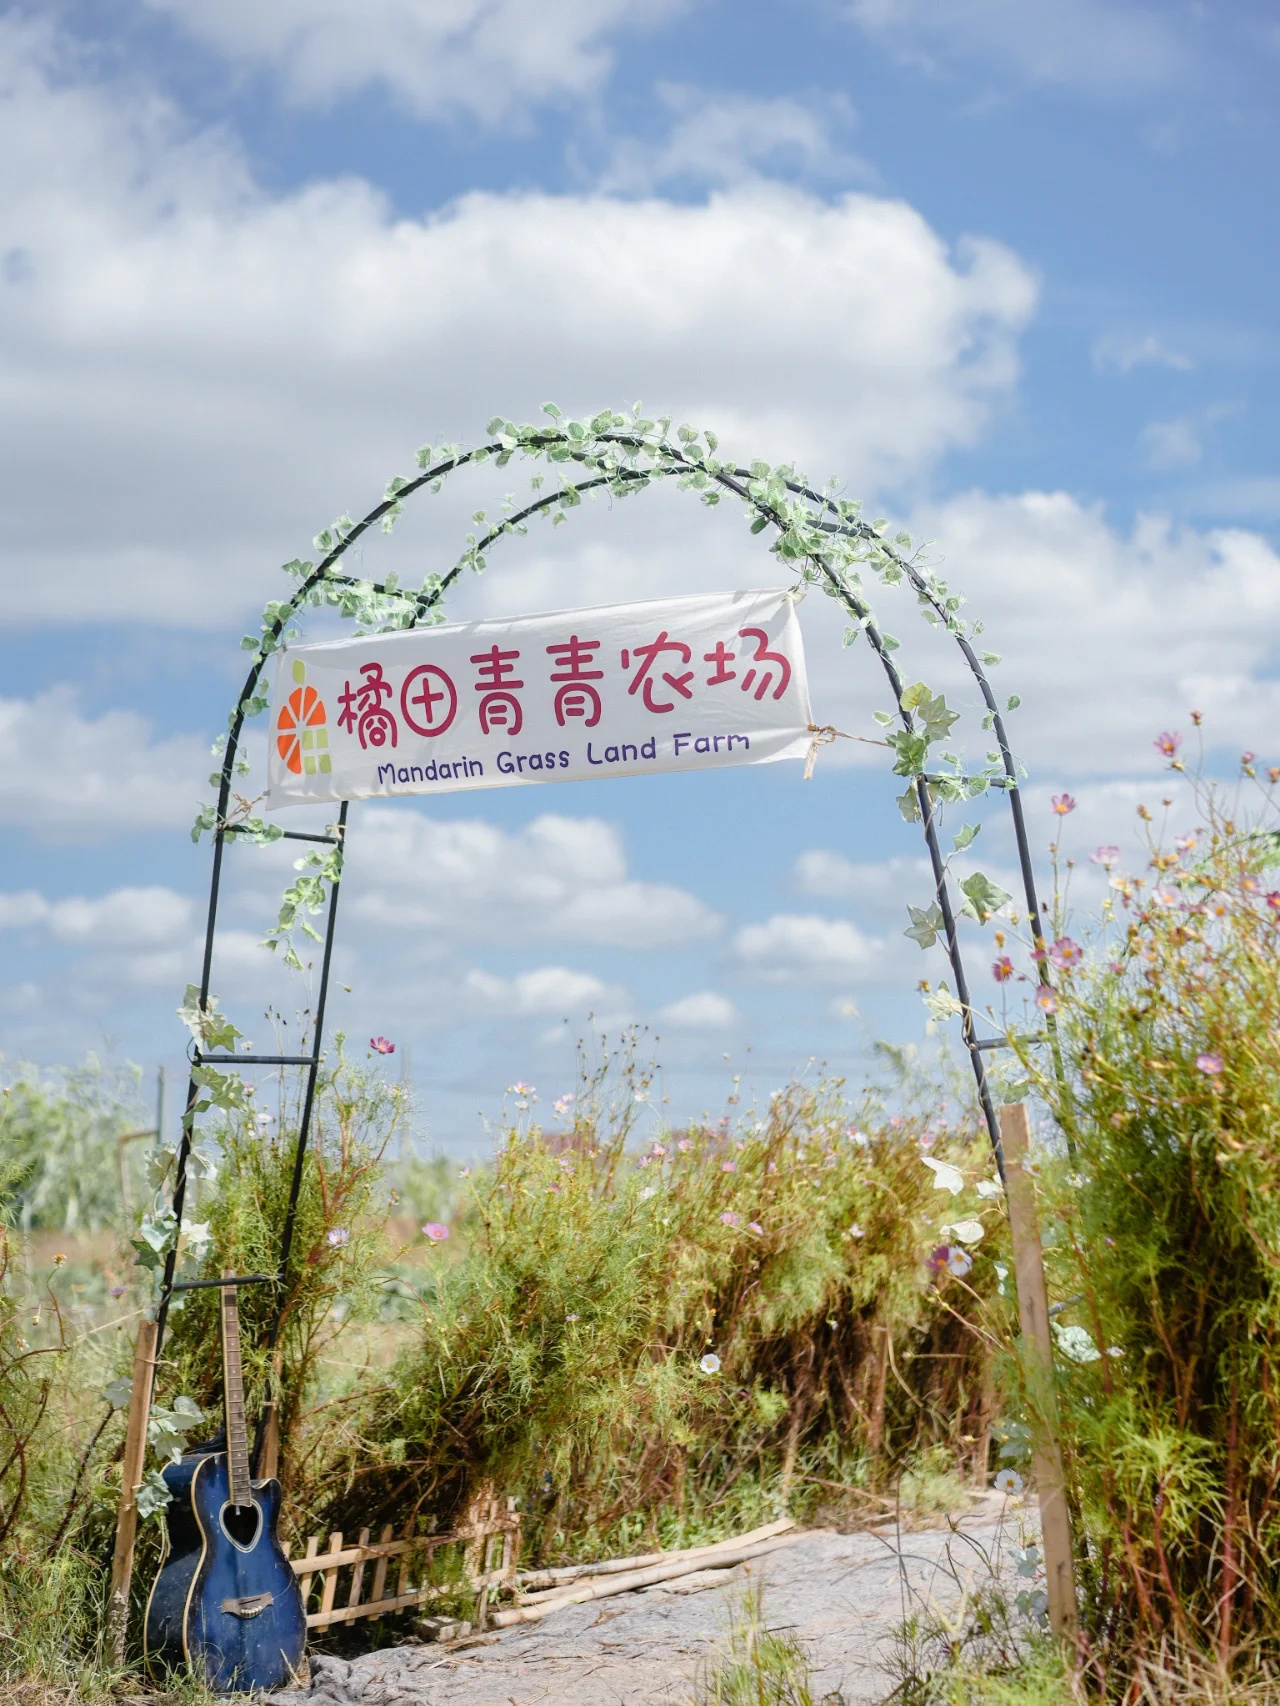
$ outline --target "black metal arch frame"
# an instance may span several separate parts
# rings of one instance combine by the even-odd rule
[[[323,584],[392,596],[414,606],[410,627],[441,603],[468,561],[531,518],[606,486],[615,491],[645,487],[660,479],[700,477],[702,487],[712,482],[756,512],[758,527],[786,530],[786,518],[751,492],[752,471],[737,466],[707,473],[691,456],[663,436],[663,464],[640,469],[621,466],[557,488],[502,519],[429,591],[412,593],[337,572],[334,567],[364,533],[399,510],[405,499],[462,468],[511,455],[511,444],[497,440],[445,456],[396,488],[340,536],[276,612],[250,669],[230,723],[219,780],[210,889],[199,1001],[201,1011],[209,1012],[210,982],[226,838],[251,833],[243,823],[227,822],[240,739],[265,667],[293,618]],[[812,507],[811,521],[823,535],[864,541],[892,558],[919,600],[953,636],[976,683],[998,745],[1003,774],[998,783],[1007,794],[1033,946],[1043,951],[1043,928],[1020,793],[1018,771],[998,703],[977,653],[926,576],[862,520],[852,518],[828,495],[788,477],[785,490]],[[192,1051],[192,1069],[222,1065],[235,1069],[251,1065],[298,1066],[306,1070],[289,1201],[275,1276],[277,1305],[266,1349],[275,1351],[318,1080],[347,818],[347,802],[342,802],[333,835],[283,831],[284,838],[335,847],[340,867],[331,883],[310,1053],[294,1055],[259,1055]],[[962,1021],[963,1035],[998,1170],[1005,1177],[1000,1130],[984,1060],[985,1051],[1010,1045],[1006,1036],[978,1037],[929,777],[921,774],[914,785]],[[865,602],[826,553],[812,551],[807,558],[826,584],[825,588],[858,623],[881,664],[893,694],[902,728],[911,733],[916,727],[891,650]],[[181,1227],[199,1084],[193,1074],[189,1084],[172,1200],[175,1222]],[[565,458],[590,467],[594,459],[556,427],[526,438],[522,447],[535,453],[555,449]],[[177,1231],[165,1261],[157,1318],[157,1362],[175,1284]],[[630,453],[656,447],[626,429],[599,433],[596,442]],[[1051,1012],[1047,1032],[1059,1078],[1062,1072]],[[1037,956],[1040,983],[1051,984],[1046,954]]]

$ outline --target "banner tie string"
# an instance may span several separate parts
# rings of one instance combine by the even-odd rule
[[[812,736],[806,755],[803,777],[805,781],[811,780],[815,770],[818,753],[821,747],[831,743],[839,737],[877,746],[885,747],[890,743],[842,731],[832,725],[817,725],[810,723],[808,729]]]

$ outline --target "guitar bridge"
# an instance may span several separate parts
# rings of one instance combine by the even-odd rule
[[[268,1592],[239,1598],[224,1598],[221,1602],[222,1613],[245,1619],[253,1618],[260,1614],[274,1603],[274,1594]]]

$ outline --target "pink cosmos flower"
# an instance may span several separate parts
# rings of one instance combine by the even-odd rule
[[[724,1161],[721,1165],[721,1171],[727,1173],[733,1173],[738,1170],[736,1161],[731,1159]]]
[[[735,1227],[740,1224],[740,1216],[736,1213],[732,1211],[724,1211],[720,1217],[721,1223],[730,1227]]]
[[[1083,957],[1083,950],[1079,944],[1067,936],[1061,936],[1054,941],[1049,950],[1049,957],[1055,965],[1061,968],[1068,968],[1079,964]]]
[[[754,1220],[748,1223],[748,1229],[753,1233],[757,1235],[762,1235],[764,1230],[762,1224]]]
[[[1051,804],[1053,812],[1058,815],[1064,816],[1069,814],[1076,809],[1077,801],[1068,793],[1052,796]]]
[[[1091,861],[1101,865],[1108,870],[1114,865],[1118,863],[1120,858],[1120,847],[1113,845],[1100,845],[1090,856]]]
[[[433,1242],[441,1242],[448,1239],[450,1235],[450,1228],[443,1223],[427,1222],[421,1228],[422,1233]]]
[[[380,1035],[370,1039],[370,1050],[382,1055],[389,1055],[395,1053],[395,1044]]]
[[[926,1265],[932,1274],[938,1275],[947,1267],[951,1251],[949,1245],[943,1244],[934,1248],[927,1259]]]
[[[1197,838],[1192,832],[1175,838],[1174,846],[1179,853],[1186,854],[1193,850],[1197,844]]]
[[[1014,977],[1014,965],[1009,955],[1002,955],[993,962],[992,969],[993,978],[999,983],[1005,983]]]
[[[1182,743],[1182,735],[1169,731],[1162,731],[1156,738],[1153,745],[1165,756],[1171,759],[1175,758]]]
[[[677,1144],[677,1149],[682,1153],[688,1152],[693,1147],[692,1140],[683,1137]]]
[[[1195,1063],[1198,1070],[1207,1075],[1212,1076],[1222,1075],[1223,1067],[1223,1058],[1215,1052],[1201,1052],[1196,1056]]]
[[[346,1244],[349,1240],[350,1235],[347,1229],[339,1227],[330,1230],[327,1235],[327,1243],[333,1247],[340,1247]]]
[[[1280,912],[1280,891],[1270,891],[1264,896],[1267,906],[1273,911]]]
[[[1245,751],[1241,757],[1241,764],[1246,767],[1251,765],[1255,762],[1256,754],[1251,751]]]
[[[1040,1010],[1048,1015],[1057,1013],[1059,1005],[1058,996],[1051,986],[1041,985],[1037,988],[1034,999],[1035,1003]]]

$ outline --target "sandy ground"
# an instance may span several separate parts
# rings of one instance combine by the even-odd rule
[[[412,1642],[345,1660],[319,1655],[312,1659],[312,1688],[272,1695],[273,1706],[589,1706],[680,1706],[693,1698],[698,1675],[727,1643],[732,1618],[741,1614],[747,1590],[762,1585],[764,1626],[792,1633],[809,1655],[816,1700],[833,1697],[849,1706],[883,1700],[902,1675],[893,1662],[903,1618],[926,1607],[944,1613],[957,1607],[963,1592],[990,1578],[988,1559],[999,1559],[1020,1542],[1017,1517],[989,1504],[953,1533],[947,1530],[842,1534],[818,1530],[755,1562],[559,1611],[537,1624],[523,1625],[449,1648]]]

